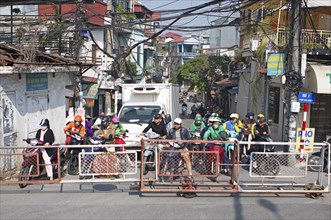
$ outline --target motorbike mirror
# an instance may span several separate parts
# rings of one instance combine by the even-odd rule
[[[274,120],[270,119],[267,121],[268,125],[272,125],[273,121]]]
[[[169,114],[167,114],[165,118],[165,123],[167,124],[171,122],[171,115]]]

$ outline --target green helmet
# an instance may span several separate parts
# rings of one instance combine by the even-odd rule
[[[214,122],[221,122],[221,119],[219,117],[215,117],[213,121]]]
[[[196,121],[202,121],[202,116],[200,115],[196,115],[195,120]]]

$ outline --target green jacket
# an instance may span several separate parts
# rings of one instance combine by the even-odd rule
[[[225,132],[225,129],[221,126],[219,126],[219,128],[215,130],[211,125],[208,130],[205,133],[203,137],[205,140],[205,138],[209,140],[220,139],[221,139],[221,136],[220,137],[221,132]],[[224,139],[223,137],[222,140],[226,141],[227,139],[228,141],[228,138]]]
[[[194,132],[198,129],[200,129],[199,132],[200,132],[205,128],[205,124],[203,123],[201,123],[201,125],[199,127],[195,125],[194,121],[190,126],[189,130],[190,132]]]
[[[122,124],[119,123],[116,127],[115,132],[115,136],[120,136],[121,135],[121,131],[123,131],[124,133],[125,130],[122,125]]]

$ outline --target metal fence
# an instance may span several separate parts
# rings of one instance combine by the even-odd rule
[[[257,193],[295,193],[310,194],[316,196],[330,192],[330,165],[324,166],[323,162],[325,157],[330,161],[330,149],[326,155],[323,146],[331,146],[327,143],[313,143],[315,152],[322,149],[319,163],[314,165],[308,164],[311,154],[290,153],[281,151],[277,152],[249,152],[248,146],[261,145],[265,147],[269,145],[286,147],[296,143],[276,142],[231,142],[209,141],[181,141],[182,144],[188,143],[187,148],[177,148],[169,147],[177,140],[142,140],[140,146],[122,145],[126,151],[114,151],[120,145],[64,145],[47,147],[56,149],[57,160],[52,162],[54,181],[45,178],[45,164],[39,153],[25,150],[33,148],[40,149],[46,146],[26,147],[0,147],[0,184],[18,184],[24,187],[30,184],[65,183],[100,182],[129,182],[133,184],[131,189],[138,189],[141,193],[158,192],[171,192],[187,194],[194,193],[220,193],[224,192]],[[66,163],[62,163],[62,154],[70,149],[80,148],[78,156],[78,175],[68,175],[66,171]],[[150,160],[144,160],[144,151],[153,149],[154,153]],[[104,152],[93,152],[96,147],[108,150]],[[310,168],[316,165],[315,169]]]

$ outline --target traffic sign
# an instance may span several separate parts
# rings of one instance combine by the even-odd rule
[[[303,92],[299,92],[298,101],[298,102],[302,103],[313,104],[315,103],[315,94],[311,93]]]
[[[311,143],[315,142],[314,141],[315,128],[306,128],[304,132],[303,133],[301,128],[298,128],[297,131],[296,140],[297,144],[296,146],[297,152],[300,152],[300,148],[301,136],[303,135],[304,144],[303,142],[304,147],[304,151],[307,152],[312,152],[313,150],[313,145]]]

